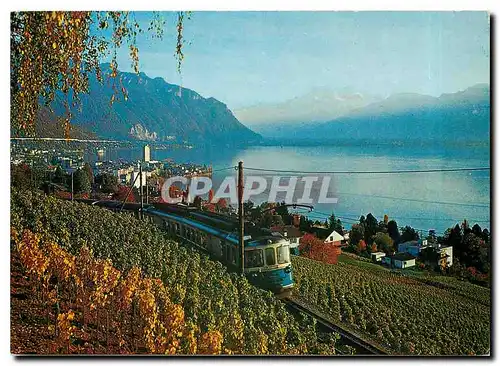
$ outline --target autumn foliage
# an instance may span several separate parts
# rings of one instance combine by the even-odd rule
[[[322,241],[312,234],[307,233],[300,239],[299,250],[300,254],[305,257],[316,260],[321,261],[325,263],[332,264],[337,264],[337,258],[341,251],[339,247],[331,244],[327,244]]]
[[[361,253],[361,252],[365,251],[367,246],[365,241],[364,240],[360,240],[357,245],[356,249],[357,253]]]
[[[144,276],[139,268],[133,267],[126,274],[113,267],[111,260],[94,258],[91,250],[86,247],[82,247],[78,256],[73,256],[53,242],[45,240],[39,235],[27,230],[20,234],[13,230],[11,234],[16,246],[19,259],[34,288],[41,288],[41,297],[47,307],[54,305],[60,310],[53,321],[49,318],[47,328],[56,332],[49,353],[88,353],[90,345],[84,341],[88,328],[105,327],[106,345],[109,353],[121,352],[136,353],[141,349],[148,353],[172,354],[187,353],[218,354],[222,352],[222,334],[217,331],[198,332],[198,337],[194,337],[193,330],[186,325],[183,307],[172,302],[161,280]],[[85,346],[75,345],[73,341],[77,337],[81,339]],[[115,344],[109,342],[111,332],[117,340]]]
[[[123,201],[124,201],[126,197],[126,202],[136,202],[136,199],[134,194],[131,190],[127,198],[127,194],[130,189],[129,187],[123,186],[119,186],[117,192],[114,193],[113,198],[114,200]]]

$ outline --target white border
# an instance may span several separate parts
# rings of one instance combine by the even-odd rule
[[[4,122],[1,126],[2,142],[0,151],[4,174],[0,182],[5,198],[1,207],[3,222],[1,226],[1,233],[4,240],[2,248],[5,252],[3,264],[0,268],[2,273],[1,288],[2,299],[1,306],[1,341],[3,361],[10,364],[16,361],[10,354],[10,298],[9,294],[10,274],[10,256],[8,243],[10,214],[7,193],[9,189],[9,142],[10,131],[8,122],[10,110],[9,91],[9,44],[10,40],[9,19],[9,12],[16,10],[79,10],[98,9],[113,10],[117,9],[138,10],[307,10],[404,10],[408,11],[437,10],[487,10],[494,14],[499,14],[500,0],[452,0],[448,1],[426,0],[387,0],[371,1],[367,0],[333,1],[309,0],[305,1],[279,0],[255,0],[248,2],[214,0],[210,1],[198,0],[170,0],[154,4],[129,0],[116,1],[88,0],[84,2],[71,3],[61,0],[17,1],[13,2],[2,2],[0,6],[2,10],[0,14],[1,24],[1,71],[0,76],[3,88],[1,108]],[[282,362],[327,361],[344,363],[349,362],[363,363],[366,359],[310,359],[288,359],[251,359],[260,363]],[[112,362],[128,362],[139,363],[145,361],[132,358],[110,359],[79,358],[78,361],[97,365]],[[438,364],[442,362],[451,362],[455,360],[438,360],[412,359],[412,363]],[[499,263],[500,250],[494,250],[495,263]],[[225,362],[243,362],[242,358],[225,359]],[[200,359],[201,362],[218,363],[220,359],[212,360]],[[497,242],[496,230],[492,229],[494,246]],[[492,53],[498,49],[498,40],[495,38]],[[494,350],[498,350],[496,338],[492,338]],[[497,160],[497,151],[495,143],[493,161]],[[194,364],[197,360],[176,359]],[[498,217],[495,217],[495,227],[500,227]],[[388,360],[368,360],[380,364]],[[72,361],[76,359],[63,358],[60,362]],[[395,362],[406,362],[410,359],[397,359]],[[496,313],[497,301],[494,301],[495,307],[491,313]],[[495,170],[494,178],[497,182],[499,177]],[[496,79],[493,85],[497,85],[497,75],[492,72]],[[495,96],[494,109],[496,110],[497,105]],[[168,359],[154,359],[163,362]],[[498,27],[498,18],[494,26]],[[472,360],[464,359],[467,363]],[[495,284],[499,281],[495,278]]]

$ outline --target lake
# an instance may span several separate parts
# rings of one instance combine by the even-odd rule
[[[474,171],[470,172],[450,172],[399,174],[331,174],[329,196],[335,196],[339,200],[334,204],[315,204],[314,211],[307,215],[322,222],[332,212],[339,216],[346,228],[370,212],[379,220],[386,214],[400,226],[409,225],[426,232],[434,228],[438,234],[466,218],[471,226],[476,222],[483,228],[490,228],[490,171]],[[152,159],[161,160],[169,157],[178,162],[190,162],[202,164],[212,164],[214,170],[237,165],[238,161],[244,161],[244,167],[280,170],[309,171],[380,171],[482,167],[490,167],[490,146],[439,146],[405,145],[401,146],[387,145],[361,145],[355,146],[256,146],[237,149],[213,148],[209,149],[163,150],[152,150]],[[138,149],[109,151],[106,158],[140,159],[142,150]],[[215,185],[227,175],[237,175],[235,170],[213,172]],[[245,175],[259,175],[269,177],[273,175],[290,176],[290,173],[257,172],[245,170]],[[252,200],[258,204],[267,197],[266,192]],[[310,174],[295,174],[300,177]],[[298,192],[297,197],[301,197],[302,193]],[[303,213],[308,211],[296,210]]]

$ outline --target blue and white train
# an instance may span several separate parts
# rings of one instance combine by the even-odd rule
[[[210,254],[212,258],[221,261],[230,271],[237,271],[240,267],[240,254],[238,228],[238,222],[230,217],[200,210],[196,208],[183,205],[163,204],[144,205],[144,218],[154,223],[167,232],[176,240],[190,244]],[[261,288],[277,293],[288,293],[294,286],[290,256],[290,243],[285,237],[273,235],[269,230],[257,228],[249,224],[245,228],[244,246],[245,274],[251,283]],[[122,202],[116,201],[106,201],[78,200],[83,202],[117,211],[121,210]],[[122,209],[130,212],[139,213],[140,204],[134,203],[126,203]]]

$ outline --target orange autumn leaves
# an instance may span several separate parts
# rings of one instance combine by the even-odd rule
[[[148,353],[163,354],[195,353],[202,354],[220,354],[222,350],[223,336],[217,329],[201,332],[190,324],[185,322],[184,309],[170,300],[165,286],[161,280],[142,276],[140,268],[132,267],[126,274],[113,267],[111,260],[96,259],[88,248],[82,246],[78,256],[73,256],[53,242],[43,240],[41,236],[25,230],[20,234],[11,229],[11,237],[19,254],[20,261],[32,281],[42,285],[43,298],[49,299],[49,304],[60,304],[59,294],[76,290],[75,298],[57,317],[55,326],[57,335],[54,339],[51,349],[53,353],[71,353],[75,351],[72,341],[77,332],[83,331],[88,322],[105,312],[107,319],[112,318],[115,325],[115,335],[120,339],[119,346],[127,348],[124,326],[119,322],[121,314],[135,314],[134,323],[141,324],[140,340]],[[56,290],[49,291],[49,283],[56,284]],[[49,329],[53,329],[54,325],[48,325]]]
[[[300,254],[305,257],[316,260],[321,261],[325,263],[332,264],[337,264],[337,258],[340,253],[340,248],[334,245],[324,243],[323,241],[312,234],[307,233],[300,239],[299,250]]]

